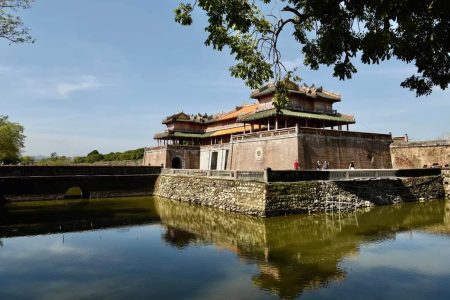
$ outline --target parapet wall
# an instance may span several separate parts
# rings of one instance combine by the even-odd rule
[[[450,163],[450,140],[436,140],[434,141],[410,142],[394,142],[390,147],[393,168],[421,168],[425,166],[431,167],[434,163],[443,166]]]
[[[155,195],[174,200],[213,207],[229,211],[265,217],[278,215],[327,211],[347,211],[362,207],[441,198],[445,196],[442,175],[405,178],[383,179],[325,181],[284,182],[270,183],[190,176],[176,175],[162,175],[157,180],[155,188]]]

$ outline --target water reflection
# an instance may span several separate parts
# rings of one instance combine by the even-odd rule
[[[293,298],[345,282],[349,276],[349,271],[342,262],[360,258],[362,249],[395,241],[404,233],[421,232],[428,234],[450,236],[450,203],[444,201],[377,207],[370,210],[343,214],[321,214],[289,216],[263,219],[154,198],[128,198],[122,199],[65,201],[59,202],[36,202],[8,204],[0,210],[0,236],[6,244],[0,251],[0,258],[9,259],[8,264],[2,261],[3,269],[12,271],[0,271],[1,276],[14,278],[19,265],[24,274],[55,273],[53,263],[61,269],[58,274],[64,279],[66,288],[72,285],[89,284],[101,296],[121,298],[131,294],[136,297],[152,295],[156,297],[201,298],[199,292],[224,282],[235,284],[249,281],[249,286],[242,289],[254,289],[263,294],[248,293],[255,298],[270,294],[283,298]],[[47,238],[33,237],[33,244],[26,249],[27,241],[22,238],[10,238],[38,234],[63,233],[88,230],[86,234],[70,235],[71,245],[61,246],[56,239],[65,235],[51,235]],[[222,271],[230,261],[223,252],[239,258],[237,265],[231,265],[227,278]],[[381,264],[372,259],[361,263],[361,269],[378,270]],[[399,257],[387,252],[382,254],[387,266]],[[106,229],[92,235],[92,229],[104,229],[109,227],[122,229],[113,233]],[[224,289],[219,291],[224,298],[233,298],[230,290]],[[123,282],[129,289],[116,290],[118,286],[110,282]],[[441,273],[448,277],[445,263],[441,262]],[[417,255],[419,261],[424,253],[410,251],[407,255]],[[150,229],[146,224],[158,224],[158,230]],[[250,270],[241,270],[241,266],[253,266]],[[38,252],[42,261],[34,261]],[[88,266],[96,265],[94,270],[87,271]],[[197,277],[193,276],[194,272],[201,272]],[[434,245],[432,251],[442,246]],[[448,256],[442,255],[437,259],[444,259]],[[347,299],[353,295],[343,294]],[[206,268],[199,271],[198,265]],[[0,290],[6,286],[0,283]],[[63,297],[57,293],[54,298]],[[72,279],[70,273],[77,275]],[[42,254],[45,248],[48,254]]]
[[[9,203],[0,207],[0,237],[24,236],[30,235],[56,233],[78,231],[143,224],[160,223],[159,217],[155,210],[154,203],[151,198],[137,197],[123,199],[118,198],[108,199],[74,200],[21,202]]]
[[[388,239],[395,239],[396,233],[425,227],[440,228],[448,225],[444,222],[448,217],[443,201],[434,201],[430,203],[419,203],[407,205],[378,207],[368,211],[361,211],[345,214],[321,214],[283,217],[264,219],[226,213],[217,210],[166,201],[157,200],[155,206],[163,224],[167,225],[167,232],[163,238],[171,245],[181,245],[185,248],[187,243],[209,243],[234,252],[243,260],[258,264],[259,273],[252,277],[252,282],[261,289],[269,291],[283,298],[290,298],[301,295],[305,290],[325,286],[332,282],[344,280],[346,272],[340,268],[339,263],[344,257],[356,256],[361,245],[368,243],[381,242]]]

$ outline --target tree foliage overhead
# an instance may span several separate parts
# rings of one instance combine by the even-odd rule
[[[450,2],[446,0],[261,0],[186,0],[175,9],[175,21],[183,25],[192,25],[192,12],[196,7],[205,11],[208,18],[208,25],[205,29],[208,34],[205,44],[219,50],[228,47],[238,63],[231,68],[231,75],[241,78],[252,88],[256,88],[271,79],[280,80],[289,72],[282,63],[280,49],[278,41],[281,33],[290,27],[294,38],[298,43],[304,58],[304,64],[315,70],[321,65],[334,66],[334,76],[342,80],[349,79],[357,70],[354,64],[355,59],[360,58],[364,64],[377,64],[385,60],[395,58],[408,63],[414,63],[417,71],[402,82],[401,86],[415,91],[417,96],[430,94],[434,85],[446,90],[450,80]]]
[[[29,30],[23,23],[20,17],[13,15],[20,9],[26,9],[31,7],[33,0],[0,0],[0,38],[6,39],[11,43],[15,43],[34,42],[34,39],[29,35]]]
[[[9,121],[7,116],[0,116],[0,161],[3,162],[9,163],[18,161],[20,155],[20,151],[24,146],[24,141],[25,137],[23,133],[24,128],[20,124],[11,122]]]

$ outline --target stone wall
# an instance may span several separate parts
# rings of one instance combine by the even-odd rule
[[[161,147],[146,148],[144,154],[143,161],[143,165],[146,166],[166,166],[166,152],[167,150],[165,146],[159,146]]]
[[[448,199],[450,199],[450,169],[444,169],[442,170],[443,180],[443,184],[445,192],[445,197]]]
[[[183,169],[199,169],[200,165],[200,146],[188,146],[170,145],[167,147],[167,151],[166,166],[169,168],[173,167],[172,164],[174,157],[181,159]]]
[[[298,151],[300,167],[307,169],[315,169],[317,160],[323,163],[325,160],[330,163],[329,169],[348,168],[350,162],[353,161],[357,169],[384,169],[392,168],[389,146],[391,142],[390,136],[377,134],[327,130],[323,132],[301,129],[298,139]]]
[[[97,175],[33,176],[0,177],[0,202],[7,201],[55,200],[64,199],[66,193],[70,188],[77,187],[81,189],[83,198],[104,198],[152,195],[156,181],[159,175],[155,174],[143,174],[139,175]]]
[[[213,207],[225,210],[260,216],[264,216],[265,202],[265,184],[260,182],[208,178],[191,176],[173,175],[161,175],[158,179],[154,191],[155,195],[174,200]]]
[[[421,168],[426,165],[429,167],[434,164],[438,164],[444,166],[450,163],[450,140],[437,140],[435,141],[409,142],[396,142],[391,145],[391,149],[392,164],[394,168]]]
[[[432,199],[444,198],[443,176],[430,176],[407,178],[359,180],[325,181],[314,181],[285,183],[267,183],[203,177],[172,175],[161,175],[155,186],[155,195],[174,200],[213,207],[230,211],[260,216],[270,216],[287,214],[317,212],[329,210],[347,211],[362,207]]]
[[[444,198],[444,193],[441,176],[429,176],[425,177],[388,179],[368,180],[336,181],[315,181],[288,183],[275,183],[267,185],[266,216],[295,213],[305,213],[329,211],[344,211],[376,205],[381,205]]]
[[[173,159],[177,158],[181,160],[182,168],[187,169],[199,169],[200,165],[200,146],[174,145],[167,145],[165,146],[161,146],[149,148],[146,148],[144,154],[143,164],[147,166],[162,166],[168,168],[172,168]]]

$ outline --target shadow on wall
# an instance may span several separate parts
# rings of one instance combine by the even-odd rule
[[[429,199],[442,197],[441,193],[434,183],[439,184],[439,178],[434,177],[422,180],[410,186],[400,179],[396,180],[384,179],[373,181],[336,181],[335,184],[343,191],[349,193],[351,198],[355,196],[361,200],[370,202],[377,205],[396,204],[396,203],[417,201],[422,198]]]

